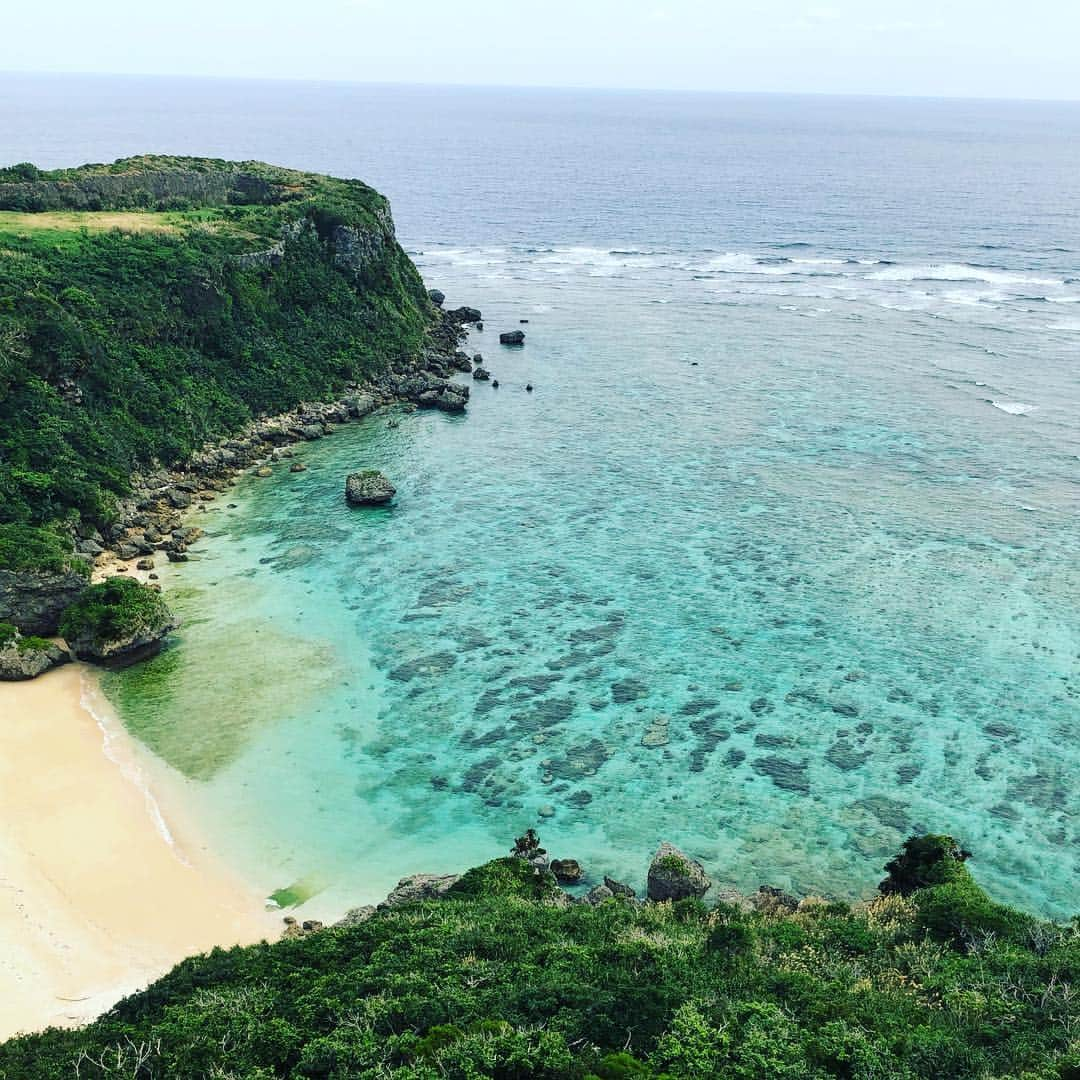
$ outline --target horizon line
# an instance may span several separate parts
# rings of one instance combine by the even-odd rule
[[[646,86],[611,86],[576,84],[420,81],[329,78],[295,75],[275,75],[199,74],[187,72],[153,72],[119,71],[115,72],[0,68],[0,78],[8,76],[25,76],[51,78],[146,79],[177,79],[212,82],[239,82],[281,84],[307,84],[325,86],[353,86],[417,88],[445,88],[479,90],[518,90],[568,92],[681,94],[707,96],[804,97],[850,99],[873,99],[911,101],[952,101],[1000,103],[1080,105],[1080,95],[1074,98],[996,96],[979,94],[860,91],[784,90],[759,90]]]

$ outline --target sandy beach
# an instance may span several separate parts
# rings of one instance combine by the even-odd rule
[[[97,694],[94,673],[73,663],[30,682],[0,684],[0,1040],[20,1031],[87,1022],[126,994],[145,986],[184,957],[219,946],[276,938],[281,918],[265,911],[264,900],[209,853],[182,815],[182,777],[172,776],[127,735]]]

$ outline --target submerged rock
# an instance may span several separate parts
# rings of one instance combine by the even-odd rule
[[[670,843],[663,841],[655,855],[648,871],[648,898],[654,901],[677,900],[703,897],[712,884],[700,863],[692,859]]]
[[[669,718],[661,714],[653,720],[641,737],[641,745],[647,748],[658,748],[668,744],[669,740]]]
[[[382,473],[376,470],[365,470],[351,474],[347,477],[345,491],[346,499],[350,505],[362,506],[369,505],[381,505],[389,502],[397,491]]]

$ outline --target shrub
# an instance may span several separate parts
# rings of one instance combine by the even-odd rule
[[[959,879],[967,873],[962,864],[970,857],[970,853],[960,848],[951,836],[929,834],[921,836],[914,836],[905,841],[899,854],[885,866],[888,876],[879,884],[879,890],[883,895],[898,894],[906,896],[919,889]]]
[[[88,577],[90,570],[86,561],[75,557],[70,541],[55,530],[14,523],[0,524],[0,570],[47,572],[61,573],[72,571]]]
[[[494,860],[466,872],[449,890],[446,895],[450,897],[474,897],[481,896],[518,897],[531,900],[542,900],[551,898],[560,892],[554,876],[548,871],[539,869],[522,859],[513,856]]]
[[[102,648],[110,642],[137,635],[169,621],[170,613],[165,603],[157,591],[132,579],[117,576],[87,588],[77,601],[68,607],[61,618],[60,633],[69,642],[85,642],[96,648]]]

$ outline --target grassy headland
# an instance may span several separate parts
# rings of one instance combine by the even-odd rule
[[[359,921],[273,944],[223,950],[189,960],[82,1031],[53,1031],[0,1046],[0,1078],[43,1078],[81,1076],[299,1078],[409,1077],[683,1078],[745,1080],[823,1080],[830,1077],[905,1080],[1074,1080],[1080,1073],[1080,1021],[1073,989],[1080,978],[1080,930],[1039,921],[994,902],[978,887],[949,837],[910,840],[871,904],[802,902],[764,891],[756,903],[641,903],[618,897],[595,904],[568,902],[549,875],[520,859],[501,859],[469,872],[440,899],[404,903]]]
[[[0,524],[50,528],[79,522],[107,526],[134,470],[156,460],[167,466],[261,413],[283,411],[300,401],[326,399],[349,383],[419,350],[432,312],[418,273],[395,240],[387,200],[365,184],[247,162],[165,157],[142,157],[45,173],[28,164],[0,170]]]

